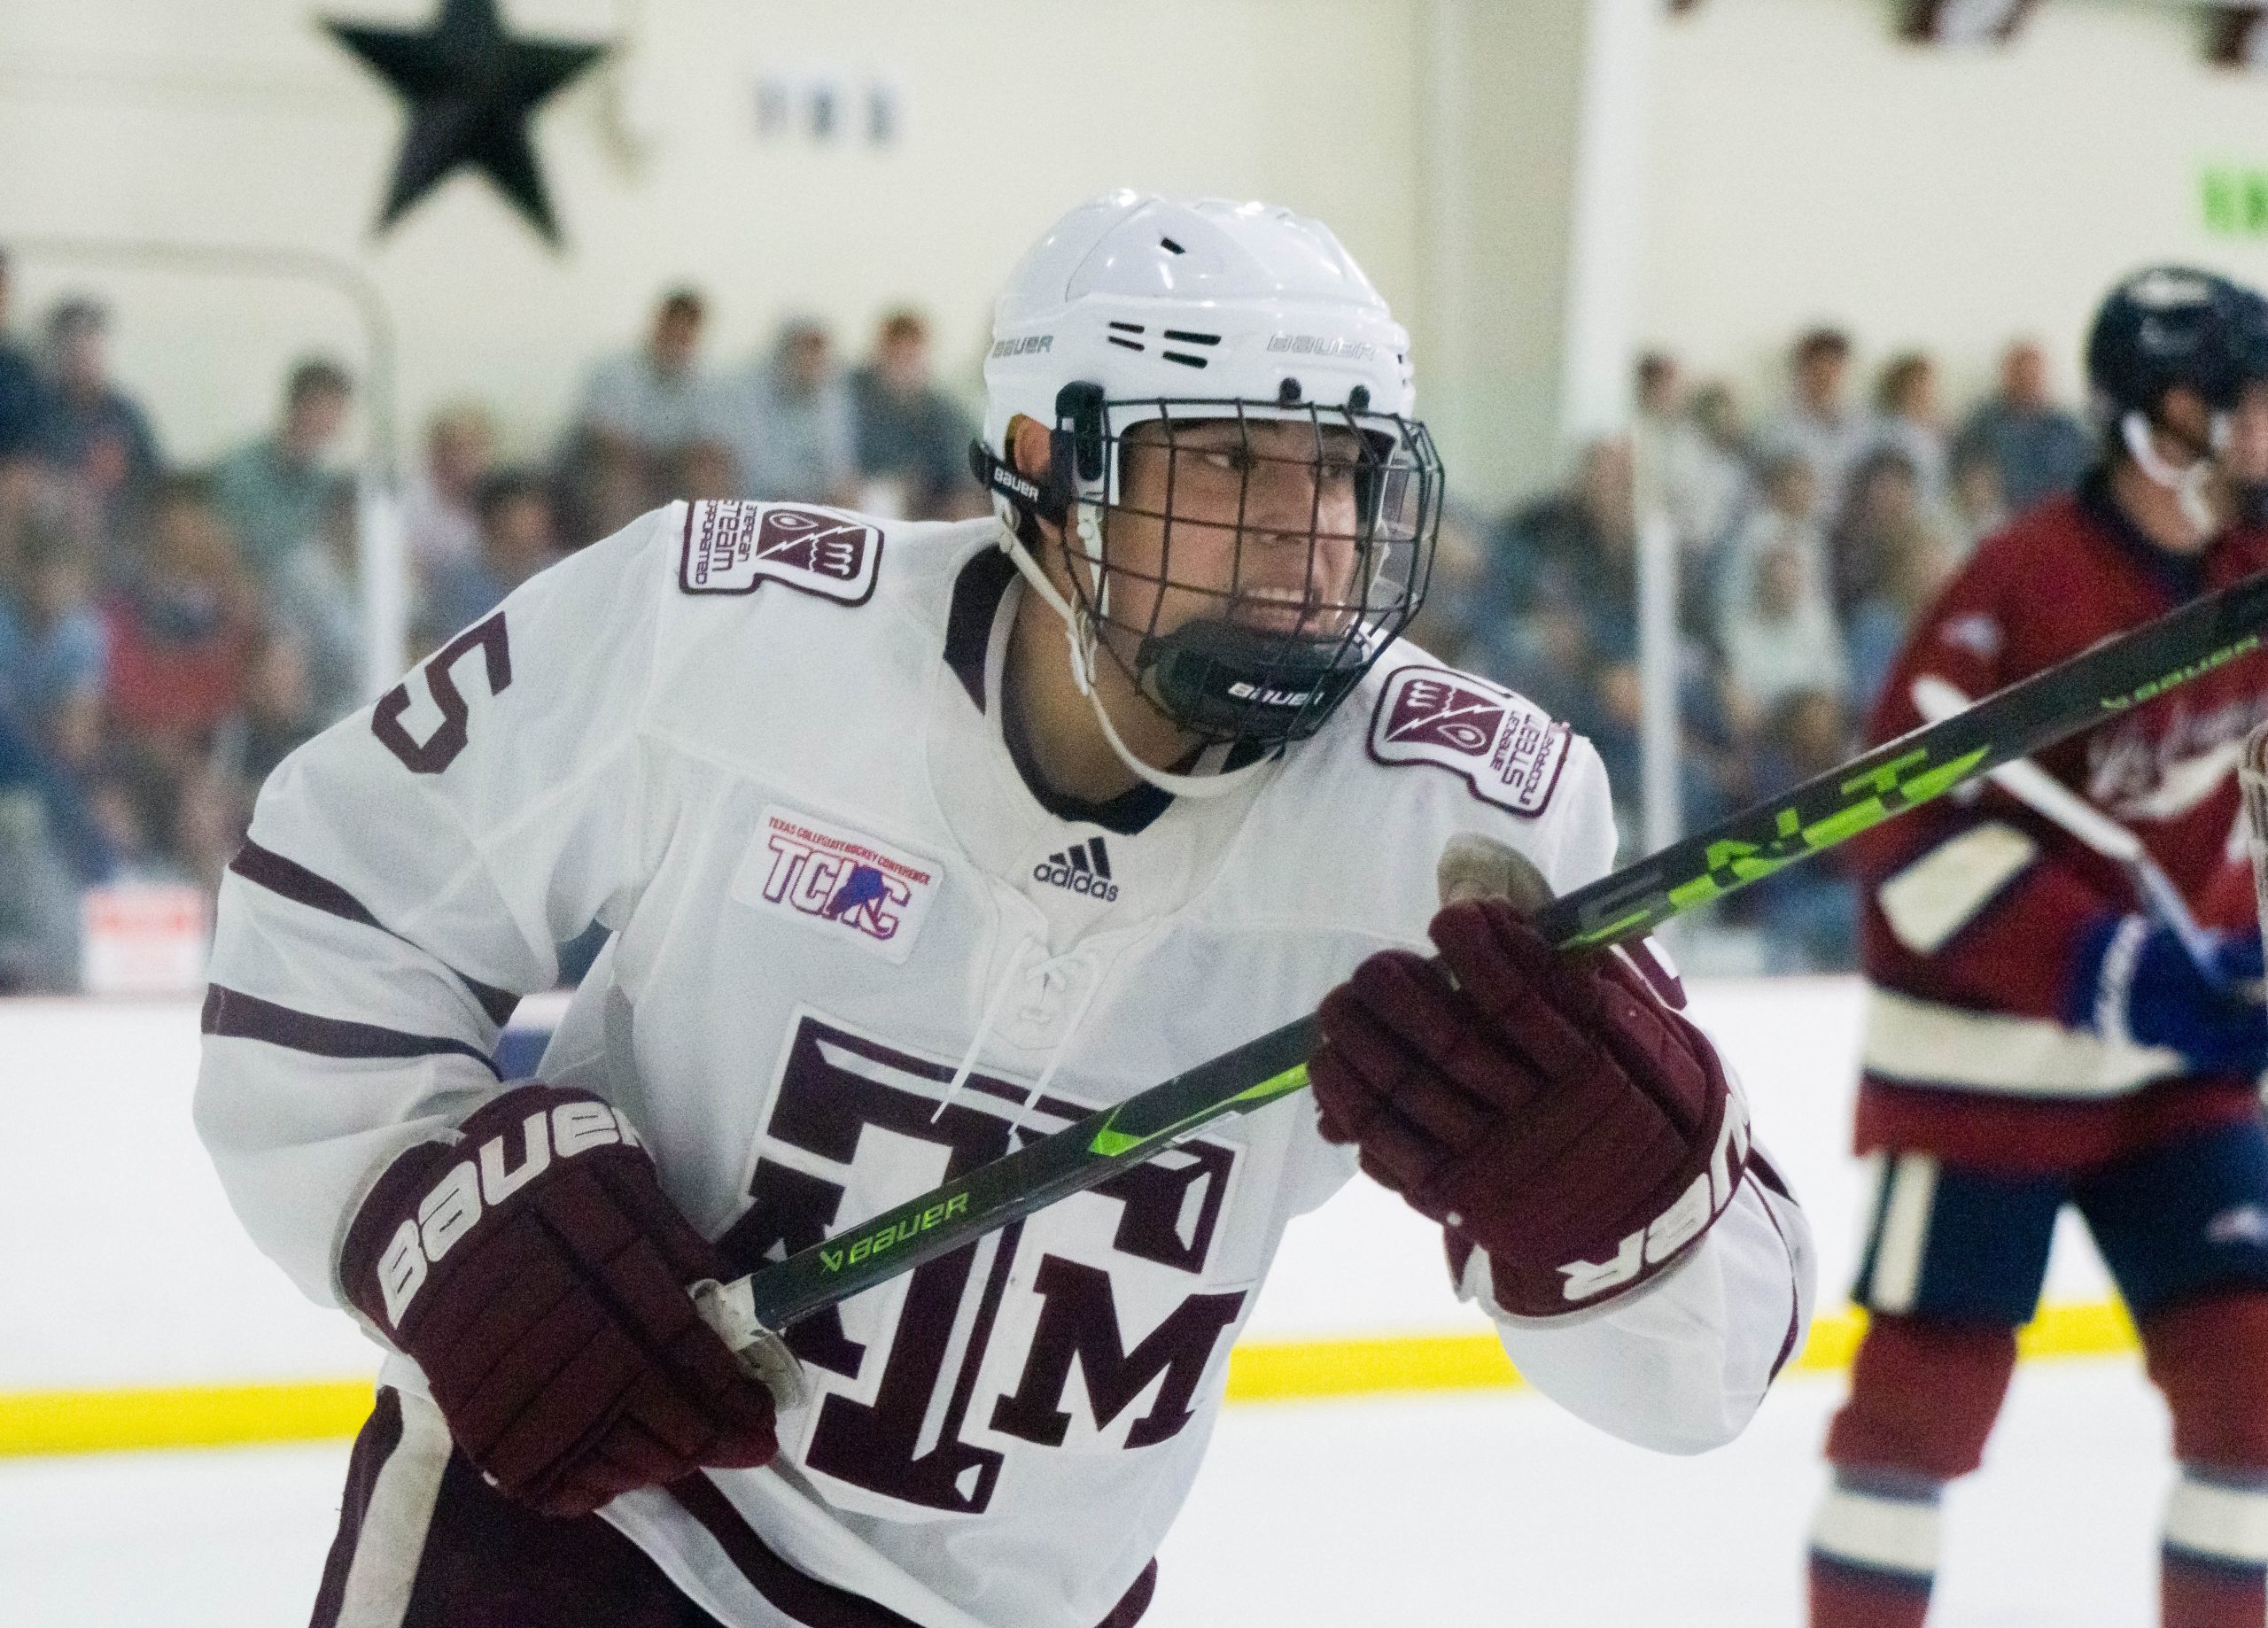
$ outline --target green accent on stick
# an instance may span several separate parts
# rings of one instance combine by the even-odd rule
[[[1147,1138],[1142,1136],[1118,1131],[1110,1123],[1107,1123],[1091,1136],[1088,1145],[1092,1151],[1104,1158],[1114,1158],[1142,1144]]]
[[[2145,702],[2260,647],[2260,637],[2254,633],[2124,694],[2101,700],[2099,704],[2104,710],[2120,710]]]

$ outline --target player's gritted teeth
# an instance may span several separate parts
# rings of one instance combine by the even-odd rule
[[[1307,633],[1323,637],[1331,631],[1331,623],[1337,618],[1337,610],[1303,591],[1256,588],[1247,588],[1233,603],[1231,620],[1258,631],[1282,634]]]

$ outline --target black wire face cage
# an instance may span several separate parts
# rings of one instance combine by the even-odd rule
[[[1442,509],[1442,464],[1422,423],[1361,407],[1300,404],[1293,385],[1281,402],[1200,399],[1106,401],[1095,387],[1073,385],[1058,400],[1055,469],[1074,473],[1082,496],[1064,531],[1076,593],[1110,658],[1177,725],[1210,742],[1266,749],[1313,735],[1417,612],[1427,586]]]

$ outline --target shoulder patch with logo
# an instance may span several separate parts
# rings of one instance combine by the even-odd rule
[[[849,605],[864,604],[874,593],[883,541],[882,530],[852,515],[810,507],[735,500],[695,502],[688,507],[680,572],[681,591],[690,594],[747,595],[767,581]]]
[[[1412,665],[1389,676],[1371,722],[1368,745],[1372,756],[1384,764],[1431,764],[1463,777],[1477,797],[1520,815],[1533,817],[1544,811],[1557,784],[1570,746],[1573,732],[1524,700],[1484,681],[1441,669]]]
[[[730,895],[742,905],[791,919],[816,931],[845,939],[895,965],[906,961],[943,878],[938,863],[832,820],[774,805],[765,810],[748,851],[731,882]]]

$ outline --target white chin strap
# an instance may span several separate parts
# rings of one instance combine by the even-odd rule
[[[2218,528],[2220,518],[2207,495],[2213,468],[2210,458],[2199,457],[2184,467],[2175,467],[2159,454],[2147,417],[2140,412],[2128,412],[2120,421],[2121,438],[2131,458],[2150,480],[2174,493],[2185,517],[2202,533],[2209,535]],[[2230,430],[2226,415],[2216,414],[2211,420],[2210,440],[2216,452],[2225,444]]]
[[[1203,799],[1223,796],[1241,788],[1248,778],[1269,766],[1269,756],[1234,771],[1194,776],[1158,769],[1139,759],[1122,740],[1101,698],[1095,680],[1098,632],[1088,613],[1068,602],[1013,531],[1002,542],[1028,585],[1063,622],[1075,684],[1087,698],[1107,743],[1124,766],[1147,784],[1172,795]],[[1108,591],[1100,562],[1099,538],[1087,504],[1079,503],[1078,531],[1096,570],[1099,597]]]
[[[1104,551],[1099,516],[1100,505],[1076,500],[1072,505],[1076,516],[1076,531],[1089,563],[1094,584],[1098,614],[1106,619],[1109,615],[1110,579],[1104,567]],[[1060,604],[1060,597],[1052,602]]]

